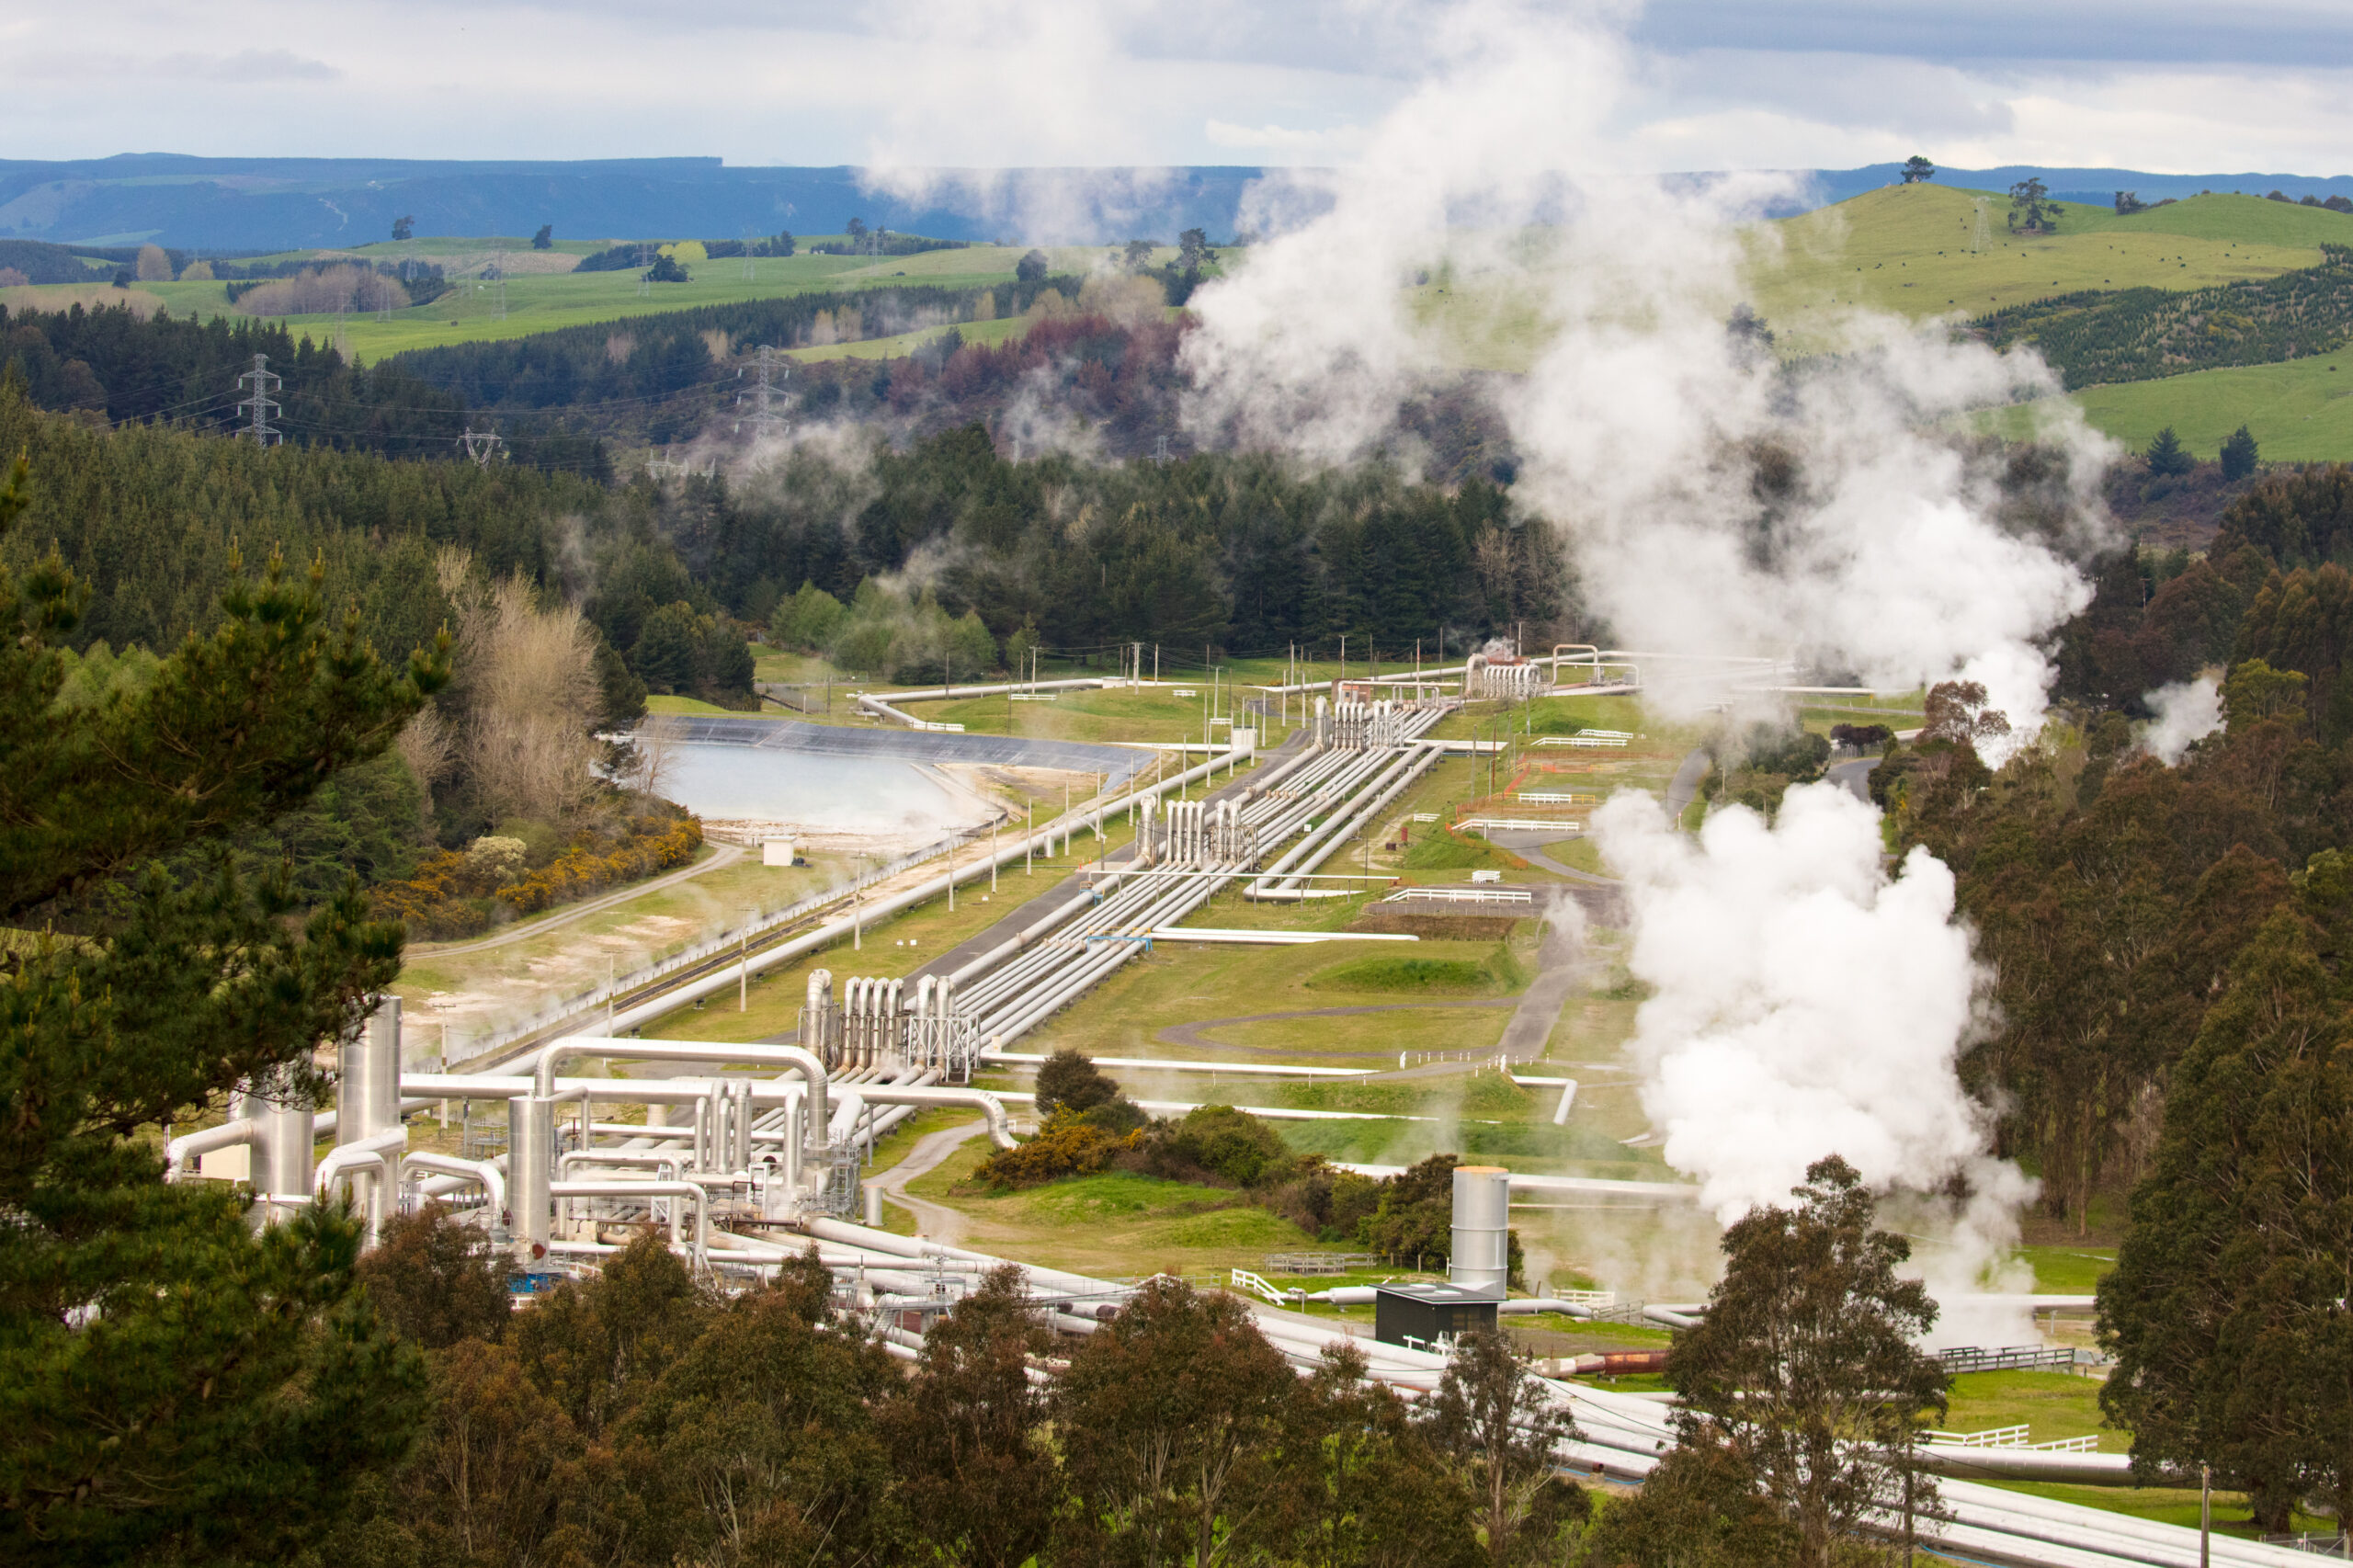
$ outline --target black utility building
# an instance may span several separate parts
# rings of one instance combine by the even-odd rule
[[[1410,1339],[1426,1347],[1442,1335],[1460,1335],[1479,1329],[1495,1328],[1501,1290],[1491,1288],[1469,1288],[1445,1284],[1404,1284],[1379,1286],[1376,1295],[1375,1339],[1384,1343],[1405,1346]]]

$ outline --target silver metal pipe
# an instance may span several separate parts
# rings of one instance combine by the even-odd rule
[[[759,1043],[704,1042],[577,1035],[553,1041],[537,1053],[533,1068],[534,1094],[545,1096],[554,1092],[556,1062],[566,1056],[591,1055],[635,1060],[686,1061],[723,1061],[775,1067],[800,1074],[808,1085],[822,1121],[826,1103],[828,1083],[826,1067],[815,1053],[798,1046]],[[680,1004],[673,999],[664,1007],[666,1012]]]
[[[166,1166],[165,1179],[168,1182],[185,1178],[188,1163],[203,1153],[229,1147],[257,1145],[262,1138],[262,1126],[257,1120],[239,1116],[214,1127],[174,1138],[166,1146]]]
[[[511,1227],[518,1255],[527,1260],[544,1254],[551,1234],[552,1101],[537,1096],[524,1095],[509,1098],[508,1177],[510,1196]]]
[[[431,1171],[478,1183],[483,1187],[491,1211],[504,1222],[506,1212],[506,1185],[503,1173],[489,1161],[472,1161],[431,1151],[409,1151],[401,1155],[400,1165],[404,1175],[411,1168]]]
[[[708,1198],[702,1187],[691,1181],[619,1180],[611,1181],[569,1181],[550,1184],[551,1197],[606,1197],[644,1199],[655,1197],[685,1198],[695,1205],[696,1221],[693,1255],[698,1263],[707,1260],[710,1236]]]

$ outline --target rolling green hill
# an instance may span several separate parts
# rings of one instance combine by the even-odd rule
[[[536,333],[684,309],[829,290],[928,283],[961,288],[1012,281],[1024,247],[977,246],[880,258],[804,255],[751,259],[727,258],[694,264],[689,283],[641,285],[637,271],[578,272],[568,270],[580,254],[602,248],[601,244],[559,242],[552,252],[532,252],[527,240],[421,239],[357,247],[347,252],[291,253],[261,260],[355,257],[373,262],[414,259],[443,265],[456,284],[450,292],[425,305],[375,314],[299,316],[284,319],[296,335],[343,342],[360,364],[411,349],[526,336]],[[177,315],[235,315],[221,281],[141,284]],[[1107,254],[1100,250],[1072,247],[1048,250],[1056,273],[1085,273]],[[63,310],[75,296],[63,286],[12,290],[21,303]],[[503,257],[508,274],[502,289],[479,278],[483,267]]]
[[[2264,278],[2320,263],[2323,243],[2353,244],[2353,216],[2248,197],[2201,197],[2126,218],[2099,207],[2063,203],[2057,234],[2023,237],[2007,232],[2007,196],[1925,185],[1888,187],[1749,232],[1749,281],[1756,306],[1778,330],[1813,338],[1824,330],[1813,318],[1859,305],[1921,317],[1954,312],[1975,317],[2062,292],[2140,287],[2187,290],[2245,278]]]

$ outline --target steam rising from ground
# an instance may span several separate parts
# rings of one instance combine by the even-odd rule
[[[1632,1054],[1645,1075],[1642,1104],[1663,1134],[1667,1162],[1702,1181],[1701,1203],[1726,1222],[1756,1205],[1784,1202],[1812,1160],[1839,1153],[1875,1187],[1933,1194],[1960,1182],[1946,1295],[1976,1288],[1981,1268],[2016,1235],[2013,1211],[2033,1190],[2018,1168],[1989,1154],[1989,1113],[1961,1088],[1955,1062],[1978,1028],[1984,972],[1954,915],[1954,877],[1940,860],[1915,846],[1893,877],[1882,869],[1878,811],[1824,782],[1790,789],[1775,824],[1739,806],[1714,812],[1695,840],[1675,830],[1654,798],[1627,791],[1613,798],[1594,817],[1603,853],[1624,878],[1632,916],[1629,970],[1655,991],[1638,1011]]]
[[[1471,4],[1450,12],[1437,36],[1446,66],[1373,131],[1363,160],[1310,190],[1319,212],[1252,252],[1234,276],[1200,290],[1186,356],[1199,388],[1186,413],[1197,434],[1284,445],[1315,460],[1340,461],[1383,443],[1399,403],[1447,358],[1496,360],[1543,344],[1504,410],[1521,457],[1518,497],[1563,528],[1587,600],[1622,645],[1841,664],[1890,688],[1956,676],[1982,682],[2024,738],[2039,727],[2051,671],[2038,641],[2088,601],[2088,585],[2052,542],[2003,526],[1994,486],[1936,426],[1950,414],[2058,389],[2039,358],[1947,342],[1947,329],[1851,312],[1814,322],[1846,350],[1789,374],[1755,336],[1728,332],[1748,244],[1735,226],[1779,187],[1768,176],[1732,179],[1700,191],[1625,174],[1608,127],[1633,66],[1613,35],[1511,6]],[[2089,512],[2103,444],[2075,421],[2053,433],[2065,456],[2055,485],[2076,529]],[[1296,182],[1261,187],[1255,221],[1279,226]]]
[[[2139,736],[2142,747],[2168,767],[2177,764],[2195,742],[2222,729],[2224,718],[2218,678],[2211,673],[2187,682],[2167,684],[2146,694],[2144,699],[2155,716]]]

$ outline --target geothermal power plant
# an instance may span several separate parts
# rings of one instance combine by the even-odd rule
[[[1118,1312],[1135,1287],[882,1231],[880,1195],[862,1175],[875,1140],[924,1108],[968,1107],[1000,1147],[1015,1142],[1005,1096],[972,1085],[975,1068],[1030,1061],[1015,1049],[1026,1035],[1224,890],[1275,903],[1339,895],[1324,866],[1445,755],[1425,733],[1461,700],[1437,689],[1440,680],[1477,696],[1529,697],[1576,669],[1598,690],[1637,688],[1643,668],[1677,670],[1667,657],[1579,647],[1540,659],[1492,658],[1347,685],[1267,688],[1270,699],[1313,703],[1301,743],[1241,773],[1256,737],[1244,729],[1207,761],[1149,785],[1131,780],[973,861],[609,1018],[602,1031],[564,1035],[464,1073],[404,1068],[400,1002],[391,997],[340,1050],[335,1108],[315,1112],[243,1096],[225,1123],[171,1142],[168,1170],[177,1180],[207,1152],[245,1146],[263,1223],[327,1197],[349,1195],[374,1235],[392,1213],[435,1199],[479,1226],[529,1279],[620,1252],[613,1236],[653,1226],[700,1277],[738,1289],[813,1247],[833,1276],[836,1297],[893,1356],[913,1360],[929,1325],[1003,1261],[1019,1267],[1041,1319],[1063,1335],[1091,1335]],[[1590,1318],[1593,1300],[1506,1295],[1509,1208],[1514,1187],[1688,1202],[1691,1188],[1461,1166],[1453,1171],[1452,1260],[1447,1284],[1289,1291],[1237,1269],[1233,1282],[1268,1338],[1303,1370],[1339,1340],[1368,1355],[1368,1375],[1415,1399],[1438,1387],[1450,1335],[1505,1315],[1543,1312]],[[812,971],[794,1039],[768,1044],[638,1039],[631,1031],[756,973],[858,936],[859,926],[1053,848],[1124,813],[1136,826],[1132,846],[1091,867],[1077,895],[1030,901],[1036,917],[1007,939],[900,979]],[[1931,1441],[1926,1448],[1951,1518],[1920,1523],[1923,1539],[1961,1561],[2047,1568],[2194,1568],[2198,1533],[1974,1483],[1995,1479],[2131,1485],[2127,1460],[2075,1441],[2029,1449]],[[1665,1403],[1563,1379],[1658,1358],[1653,1352],[1550,1365],[1548,1385],[1580,1433],[1559,1451],[1563,1474],[1638,1483],[1676,1441]],[[408,1148],[407,1119],[455,1102],[505,1107],[505,1153],[474,1160]],[[2286,1549],[2217,1539],[2212,1562],[2252,1565],[2307,1561]],[[1314,1302],[1376,1307],[1370,1339],[1302,1310]],[[1704,1303],[1649,1304],[1651,1323],[1688,1327]],[[572,1076],[567,1066],[610,1060],[636,1064],[627,1076]],[[1190,939],[1284,940],[1284,933],[1188,930]],[[2000,1298],[2019,1310],[2084,1305],[2082,1297]],[[1749,660],[1736,673],[1760,682],[1788,678],[1785,665]],[[643,1121],[597,1121],[597,1105],[642,1107]],[[913,725],[905,708],[931,693],[893,693],[888,710]],[[1212,1065],[1154,1061],[1155,1073]],[[1165,800],[1199,784],[1202,798]]]

